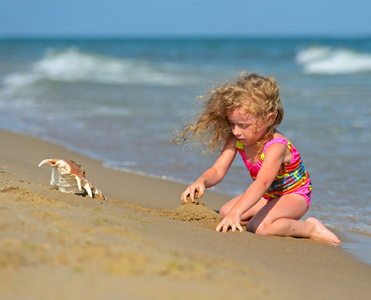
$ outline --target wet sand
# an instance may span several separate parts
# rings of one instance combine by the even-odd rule
[[[218,233],[214,229],[220,217],[214,212],[229,198],[208,191],[202,199],[205,205],[181,205],[180,194],[186,186],[175,182],[104,168],[101,163],[68,150],[64,147],[0,130],[0,299],[200,299],[368,299],[371,292],[371,266],[356,259],[341,248],[303,239],[259,236],[248,232]],[[107,201],[62,193],[49,186],[51,167],[47,165],[38,168],[39,162],[46,158],[63,158],[72,159],[82,165],[86,171],[86,177],[107,195]]]

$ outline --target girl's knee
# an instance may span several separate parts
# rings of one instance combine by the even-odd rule
[[[226,206],[228,205],[226,204],[222,206],[219,212],[219,215],[223,218],[227,215],[230,210],[230,208]]]
[[[229,212],[239,199],[240,199],[241,195],[232,199],[223,205],[220,210],[219,213],[222,218],[224,218]]]
[[[263,223],[260,224],[257,228],[255,232],[255,233],[260,235],[267,236],[272,235],[272,233],[271,233],[269,224],[263,222]]]

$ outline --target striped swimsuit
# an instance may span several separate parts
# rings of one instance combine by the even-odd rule
[[[299,153],[293,145],[288,141],[282,138],[276,138],[268,142],[267,142],[261,155],[258,162],[253,166],[247,159],[244,152],[243,145],[240,141],[236,141],[236,147],[249,171],[252,178],[255,180],[263,162],[266,150],[273,144],[278,143],[284,144],[291,152],[293,156],[292,160],[288,163],[283,163],[280,168],[278,173],[275,179],[264,195],[263,197],[269,201],[281,196],[293,193],[302,195],[305,199],[307,203],[307,207],[309,208],[311,193],[312,190],[311,181],[308,173],[304,166]]]

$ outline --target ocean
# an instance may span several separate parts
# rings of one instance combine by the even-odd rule
[[[198,149],[170,144],[173,134],[192,118],[199,105],[196,97],[203,94],[218,83],[245,71],[274,76],[281,86],[280,92],[285,112],[284,120],[279,129],[288,136],[300,153],[313,181],[312,204],[306,216],[317,217],[327,226],[371,239],[371,205],[370,200],[371,155],[369,151],[371,136],[371,38],[136,38],[93,38],[49,39],[0,39],[0,128],[36,137],[63,145],[88,156],[102,160],[106,166],[190,184],[215,161],[217,154],[205,155]],[[243,192],[252,181],[241,159],[237,157],[225,179],[213,191],[233,196]]]

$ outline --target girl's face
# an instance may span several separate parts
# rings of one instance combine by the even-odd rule
[[[257,142],[262,138],[266,131],[267,127],[263,125],[259,122],[258,123],[259,119],[250,114],[245,113],[238,108],[236,108],[230,112],[227,116],[229,121],[231,125],[231,130],[235,137],[245,145],[249,145],[253,144]]]

